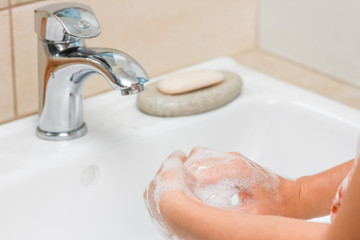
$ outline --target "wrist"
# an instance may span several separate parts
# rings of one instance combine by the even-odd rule
[[[177,239],[184,234],[184,229],[191,229],[193,224],[191,224],[191,220],[185,220],[189,217],[186,217],[190,215],[195,211],[193,210],[198,211],[196,201],[193,201],[194,199],[188,197],[186,193],[179,191],[174,191],[164,194],[161,199],[159,206],[164,225],[166,226],[169,236],[177,236],[176,240]],[[195,202],[195,207],[193,206]]]
[[[280,185],[279,189],[281,198],[279,210],[281,216],[296,218],[300,218],[299,208],[300,210],[300,198],[301,186],[301,182],[297,180],[291,180],[280,177]]]

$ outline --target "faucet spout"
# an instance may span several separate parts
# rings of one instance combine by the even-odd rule
[[[144,90],[144,84],[149,79],[147,73],[135,59],[125,53],[114,49],[98,48],[87,48],[84,39],[99,36],[100,29],[95,16],[90,7],[80,4],[63,3],[51,5],[35,10],[35,29],[38,34],[39,108],[39,119],[36,134],[39,138],[56,141],[78,138],[86,133],[86,126],[83,120],[83,87],[86,79],[93,74],[99,74],[104,77],[114,90],[119,90],[122,95],[129,95],[138,93]]]
[[[57,62],[63,63],[64,59],[67,64],[63,68],[68,68],[68,72],[71,76],[70,81],[76,83],[82,82],[90,75],[97,73],[103,76],[108,82],[114,90],[119,90],[122,95],[129,95],[138,93],[144,90],[144,83],[148,81],[149,78],[146,72],[136,60],[127,54],[114,49],[98,48],[87,48],[79,47],[77,49],[58,54],[59,58],[53,62],[55,66]]]

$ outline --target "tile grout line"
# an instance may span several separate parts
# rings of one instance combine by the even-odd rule
[[[15,116],[14,120],[18,118],[17,99],[16,83],[15,68],[15,62],[14,43],[14,37],[13,20],[12,9],[11,0],[8,0],[9,21],[10,31],[10,37],[11,57],[11,68],[12,68],[11,72],[12,78],[13,94],[13,98],[14,106],[13,104]]]
[[[256,10],[255,19],[255,46],[258,50],[260,48],[259,44],[260,30],[260,0],[257,0],[256,3],[256,8],[255,12]]]

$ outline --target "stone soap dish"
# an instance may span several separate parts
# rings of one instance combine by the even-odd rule
[[[205,112],[221,107],[235,98],[240,95],[242,88],[242,80],[240,76],[232,72],[226,71],[220,71],[224,76],[224,81],[218,84],[191,92],[175,95],[167,95],[160,92],[157,88],[158,81],[145,86],[146,90],[137,95],[137,105],[138,109],[145,113],[156,116],[171,117],[189,115]]]

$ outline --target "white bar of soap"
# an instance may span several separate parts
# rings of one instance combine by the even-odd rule
[[[189,92],[208,87],[222,82],[225,78],[221,72],[213,70],[196,70],[198,71],[193,71],[181,73],[171,76],[163,79],[158,82],[157,89],[162,93],[171,95],[175,95]]]

